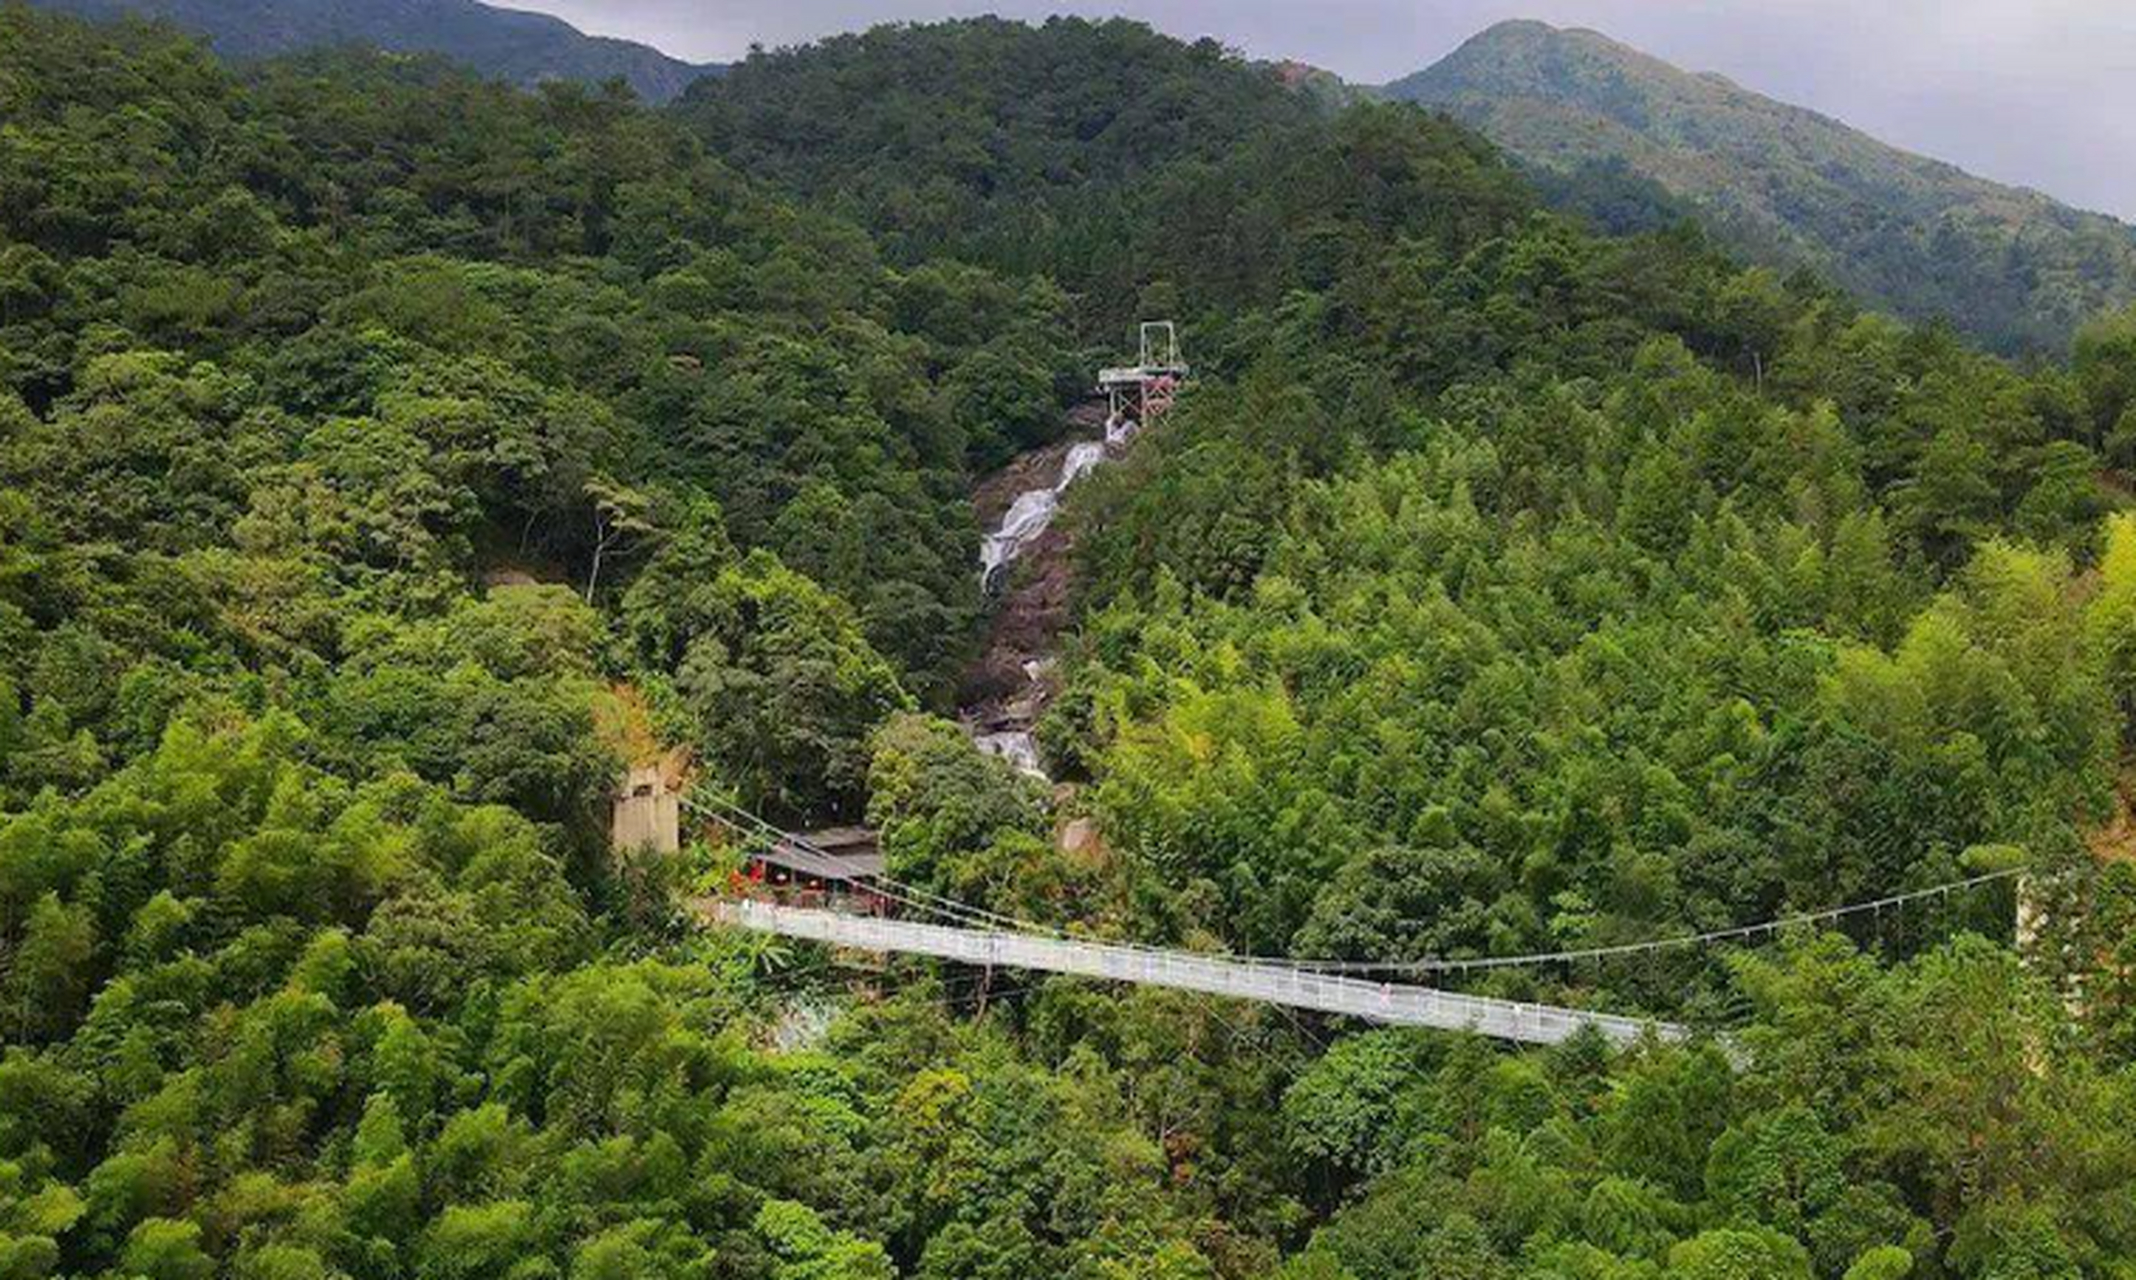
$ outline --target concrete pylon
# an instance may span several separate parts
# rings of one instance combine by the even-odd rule
[[[630,769],[613,806],[611,833],[612,850],[618,853],[647,850],[663,854],[677,853],[680,847],[680,796],[670,786],[663,770],[658,765]]]

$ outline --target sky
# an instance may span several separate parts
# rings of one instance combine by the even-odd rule
[[[928,0],[495,0],[556,14],[588,31],[639,40],[691,61],[738,60],[753,42],[775,47],[884,22],[987,13],[1035,19],[1054,12],[1131,16],[1183,37],[1213,36],[1255,58],[1299,58],[1365,84],[1385,82],[1428,65],[1492,22],[1516,16],[1592,28],[1694,71],[1718,71],[1748,88],[1834,116],[1888,142],[1946,160],[1986,177],[2036,187],[2064,201],[2136,221],[2136,0]]]

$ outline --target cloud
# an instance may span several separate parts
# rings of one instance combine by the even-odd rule
[[[2136,219],[2136,38],[2136,5],[2126,0],[1547,0],[1010,0],[505,0],[557,14],[590,31],[642,40],[689,59],[733,60],[755,42],[774,47],[890,21],[996,13],[1030,19],[1062,11],[1102,17],[1122,12],[1184,37],[1213,36],[1258,58],[1296,57],[1366,82],[1383,82],[1427,65],[1485,26],[1513,16],[1591,27],[1690,69],[1718,71],[1759,92],[1823,111],[1887,141],[1959,164],[1984,176],[2038,187],[2067,201]]]

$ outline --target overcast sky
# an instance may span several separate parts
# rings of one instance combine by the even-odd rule
[[[1383,82],[1425,66],[1495,20],[1519,16],[1594,28],[1692,70],[1717,70],[1752,89],[1828,113],[1892,143],[1957,163],[1984,176],[2035,186],[2063,200],[2136,220],[2136,0],[1120,0],[1092,3],[1081,0],[497,0],[557,14],[592,32],[635,38],[691,60],[733,60],[756,41],[772,47],[882,22],[990,12],[1033,19],[1054,12],[1134,16],[1182,36],[1212,35],[1256,58],[1299,58],[1358,81]]]

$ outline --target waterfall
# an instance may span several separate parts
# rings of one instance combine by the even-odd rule
[[[1132,419],[1115,418],[1106,421],[1104,439],[1075,442],[1063,456],[1059,472],[1050,485],[1019,493],[995,530],[984,538],[980,555],[982,589],[991,594],[1001,590],[1012,565],[1048,531],[1059,509],[1062,493],[1126,445],[1136,430]],[[982,752],[1003,759],[1024,774],[1043,780],[1048,777],[1028,723],[1044,700],[1043,680],[1051,659],[1028,661],[1024,667],[1026,702],[1006,724],[984,733],[972,724],[973,741]]]
[[[1105,459],[1106,443],[1097,441],[1085,441],[1074,444],[1065,457],[1060,479],[1055,491],[1063,491],[1076,480],[1100,464]]]
[[[989,592],[997,590],[1007,567],[1020,557],[1026,548],[1048,530],[1058,510],[1060,497],[1072,483],[1105,460],[1106,442],[1087,441],[1074,444],[1065,457],[1058,477],[1050,487],[1029,490],[1019,494],[1003,518],[1000,527],[984,539],[981,550],[981,586]]]
[[[982,753],[1000,758],[1016,768],[1019,772],[1041,780],[1050,780],[1043,766],[1034,735],[1028,730],[1004,730],[974,735],[973,742]]]
[[[1026,546],[1043,534],[1050,525],[1058,504],[1058,492],[1053,489],[1035,489],[1020,494],[1005,515],[1000,528],[985,538],[981,550],[981,586],[990,593],[998,588],[1002,572],[1018,557]]]

